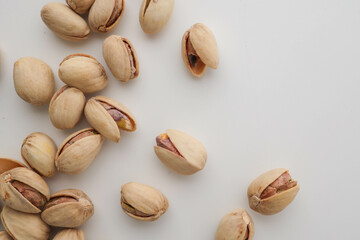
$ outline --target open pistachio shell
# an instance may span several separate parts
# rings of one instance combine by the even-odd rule
[[[114,29],[114,28],[118,23],[124,11],[125,7],[125,0],[95,0],[95,1],[90,10],[88,20],[89,18],[89,24],[92,31],[97,32],[104,32],[102,33],[108,32]]]
[[[67,4],[77,13],[79,14],[83,14],[87,12],[89,12],[88,11],[94,2],[94,0],[66,0]]]
[[[53,240],[85,240],[85,236],[83,231],[79,229],[65,229],[56,234],[56,235]]]
[[[1,174],[14,168],[21,167],[27,167],[22,163],[17,161],[9,158],[0,158],[0,174]]]
[[[5,231],[0,231],[0,240],[12,240],[12,239],[9,234]]]
[[[158,32],[166,25],[172,13],[174,5],[174,0],[143,0],[140,10],[139,17],[139,21],[142,28],[144,32],[150,34]]]

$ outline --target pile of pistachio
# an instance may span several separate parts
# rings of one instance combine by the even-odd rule
[[[91,127],[77,131],[66,138],[58,148],[55,143],[48,135],[38,132],[28,134],[21,147],[21,156],[27,166],[15,160],[7,158],[0,158],[0,197],[5,204],[1,214],[1,220],[6,230],[0,233],[0,239],[33,240],[44,240],[49,239],[52,227],[65,228],[56,234],[54,240],[85,240],[85,234],[77,228],[84,224],[94,214],[94,206],[91,200],[83,191],[76,189],[65,189],[50,195],[50,190],[43,178],[51,178],[57,171],[66,174],[79,174],[86,170],[100,152],[105,138],[119,143],[121,131],[136,131],[137,123],[133,114],[127,107],[109,97],[97,96],[86,100],[85,94],[93,93],[103,90],[108,84],[108,77],[102,65],[92,56],[80,53],[66,56],[59,66],[58,75],[65,85],[55,92],[54,74],[51,68],[43,61],[32,57],[24,57],[15,62],[13,73],[14,84],[17,94],[26,102],[35,105],[49,104],[49,117],[55,128],[62,129],[72,129],[81,120],[83,113]],[[118,23],[125,9],[125,0],[66,0],[68,5],[57,3],[46,4],[41,10],[41,17],[45,24],[58,36],[66,40],[79,41],[89,37],[90,31],[106,33],[113,30]],[[183,175],[191,175],[203,169],[207,160],[207,152],[202,143],[193,137],[178,130],[170,129],[156,137],[155,153],[161,162],[176,173]],[[247,192],[250,208],[259,213],[269,215],[278,213],[291,203],[299,190],[299,185],[291,177],[287,169],[279,168],[263,173],[251,183]],[[216,69],[219,63],[217,44],[213,32],[203,24],[197,23],[185,32],[182,41],[182,55],[185,65],[193,76],[202,77],[207,66]],[[131,182],[122,185],[120,203],[124,213],[133,218],[143,221],[155,221],[169,208],[168,198],[152,186]],[[124,83],[139,76],[139,60],[133,46],[129,40],[121,36],[113,35],[106,38],[103,43],[103,57],[113,76]],[[216,232],[215,240],[252,240],[254,235],[254,224],[249,214],[244,209],[240,208],[225,215],[221,221]],[[169,20],[174,6],[174,0],[143,0],[139,15],[140,25],[145,33],[152,34],[161,30]],[[88,13],[88,23],[79,14]]]

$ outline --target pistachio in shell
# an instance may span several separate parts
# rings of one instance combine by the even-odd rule
[[[92,31],[97,32],[105,33],[113,30],[118,23],[124,11],[125,7],[125,0],[95,0],[95,1],[90,10],[88,20],[89,18],[89,24]]]
[[[79,229],[65,229],[56,234],[56,235],[53,240],[85,240],[85,236],[83,231]]]
[[[175,172],[179,174],[186,175],[191,175],[203,169],[206,163],[207,159],[207,153],[205,148],[202,143],[193,137],[180,131],[171,129],[166,131],[166,133],[160,134],[156,139],[157,146],[154,146],[155,153],[162,162],[164,164],[169,168]]]
[[[82,14],[87,13],[94,2],[94,0],[66,0],[67,4],[71,7],[72,10],[79,14]]]
[[[26,166],[22,163],[16,160],[8,158],[0,158],[0,174],[1,174],[5,172],[18,167],[25,167],[26,169]]]
[[[157,33],[166,25],[169,20],[173,10],[174,4],[174,0],[143,0],[140,10],[139,15],[139,21],[142,28],[145,33],[150,34]]]
[[[12,240],[12,239],[9,234],[5,231],[0,231],[0,240]]]

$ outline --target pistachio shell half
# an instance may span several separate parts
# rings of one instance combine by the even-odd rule
[[[161,215],[165,213],[169,206],[169,203],[167,199],[161,192],[150,186],[133,182],[122,185],[121,194],[121,205],[124,212],[129,216],[138,220],[147,221],[154,221],[158,219]]]
[[[87,12],[89,12],[88,11],[94,2],[94,0],[66,0],[67,4],[77,13],[79,14],[83,14]]]
[[[124,11],[125,7],[125,0],[96,0],[92,6],[90,10],[88,20],[89,18],[89,24],[92,31],[97,32],[103,32],[103,33],[111,31],[118,23]]]
[[[12,240],[12,239],[9,234],[5,231],[0,231],[0,240]]]
[[[289,205],[293,200],[297,194],[300,188],[296,181],[292,179],[287,169],[283,168],[277,168],[269,171],[261,175],[252,182],[248,188],[248,192],[247,192],[250,208],[264,215],[272,215],[277,213],[281,211]]]
[[[22,163],[17,161],[9,158],[0,158],[0,174],[1,174],[14,168],[21,167],[27,167]]]
[[[78,229],[65,229],[56,234],[56,235],[53,240],[85,240],[85,236],[83,231]]]
[[[172,13],[174,5],[174,0],[143,0],[140,10],[139,17],[139,21],[142,28],[144,32],[150,34],[158,32],[166,25]]]

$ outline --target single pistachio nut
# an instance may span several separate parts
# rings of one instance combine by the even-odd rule
[[[174,5],[174,0],[143,0],[140,10],[139,17],[139,21],[142,28],[144,32],[148,34],[152,34],[160,31],[167,23],[172,13]]]
[[[13,240],[10,236],[6,231],[0,231],[0,240]]]
[[[96,0],[90,9],[88,18],[90,27],[92,31],[97,32],[105,33],[106,32],[112,31],[119,21],[125,8],[125,0]]]
[[[86,170],[96,157],[101,149],[105,138],[94,129],[90,128],[87,128],[74,133],[67,137],[58,149],[55,159],[55,165],[58,171],[62,173],[69,174],[78,174]]]
[[[99,91],[105,88],[108,83],[108,79],[105,71],[102,65],[93,57],[89,55],[83,54],[73,54],[66,57],[60,64],[58,74],[60,79],[65,83],[70,86],[75,87],[85,93],[91,93]]]
[[[186,175],[191,175],[203,169],[206,163],[207,159],[207,153],[205,148],[202,143],[193,137],[184,133],[180,131],[171,129],[160,135],[156,137],[157,146],[154,146],[155,153],[162,162],[164,164],[169,168],[175,172],[179,174]]]
[[[49,107],[49,113],[50,119],[52,123],[56,128],[61,129],[70,129],[74,127],[81,119],[86,100],[84,94],[79,89],[65,85],[55,93],[50,102]]]
[[[55,85],[53,72],[49,66],[44,62],[42,60],[31,57],[23,57],[16,61],[14,65],[13,75],[14,85],[16,91],[19,96],[25,101],[31,104],[36,105],[41,105],[45,104],[49,102],[54,92]]]
[[[264,215],[272,215],[277,213],[281,211],[289,205],[293,200],[296,196],[300,188],[297,181],[293,180],[290,175],[288,170],[284,168],[277,168],[264,173],[254,180],[250,185],[247,192],[249,203],[251,209]]]
[[[183,36],[182,41],[182,54],[183,60],[190,73],[197,77],[201,77],[204,73],[207,66],[208,66],[214,69],[218,68],[219,60],[218,49],[215,37],[211,30],[203,24],[197,23],[190,28]]]
[[[122,185],[121,194],[121,206],[124,212],[129,216],[138,220],[147,221],[154,221],[158,219],[162,215],[165,213],[169,206],[168,200],[161,192],[150,186],[133,182]]]
[[[45,206],[44,210],[41,214],[41,218],[49,225],[57,227],[73,228],[80,226],[86,222],[94,213],[94,205],[90,199],[83,191],[75,189],[67,189],[58,192],[52,195],[49,201]]]
[[[0,174],[1,174],[5,172],[18,167],[27,167],[22,163],[17,161],[9,158],[0,158]]]
[[[27,136],[23,142],[21,149],[21,154],[23,159],[29,166],[32,169],[40,175],[44,177],[51,177],[56,174],[55,161],[55,156],[57,151],[57,147],[53,140],[47,135],[38,131]]]
[[[139,74],[139,63],[137,55],[135,50],[133,46],[128,39],[124,38],[120,36],[112,35],[105,39],[103,43],[103,56],[105,61],[115,78],[123,82],[127,82],[129,80],[136,78]]]
[[[131,112],[123,105],[111,99],[104,96],[97,96],[88,100],[84,111],[86,118],[91,126],[95,128],[99,133],[110,140],[115,142],[119,142],[120,138],[120,130],[131,131],[129,132],[135,131],[137,126],[135,118]]]
[[[5,229],[10,236],[15,240],[48,240],[50,235],[50,227],[41,219],[39,214],[24,213],[14,210],[7,206],[5,206],[1,213],[1,220]]]
[[[83,231],[79,229],[65,229],[56,234],[56,235],[53,240],[85,240],[85,236]]]
[[[49,3],[44,6],[41,10],[41,17],[43,21],[49,29],[55,33],[56,35],[65,40],[74,41],[80,41],[88,38],[90,31],[89,27],[84,19],[73,11],[73,10],[64,4],[55,2],[53,3]]]
[[[79,14],[83,14],[87,13],[94,2],[94,0],[66,0],[67,4],[71,7],[72,10]]]
[[[252,240],[254,236],[255,232],[254,224],[252,219],[245,209],[240,208],[232,211],[223,217],[221,221],[218,226],[215,237],[215,240]]]

